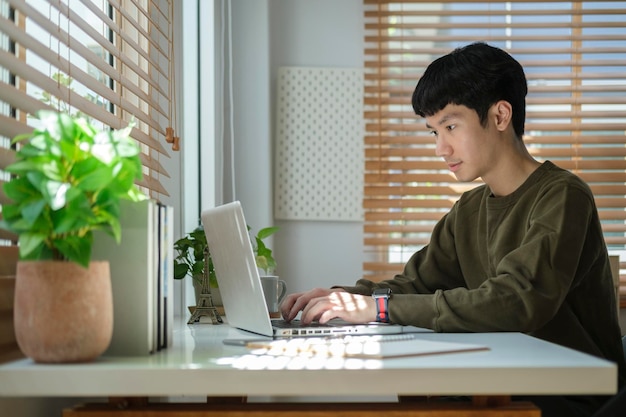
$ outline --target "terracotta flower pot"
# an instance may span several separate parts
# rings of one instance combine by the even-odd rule
[[[93,360],[102,354],[110,344],[113,328],[113,307],[110,274],[108,261],[91,262],[88,270],[75,263],[55,261],[20,261],[17,266],[15,295],[14,322],[17,342],[23,353],[37,362],[52,363],[84,362]]]

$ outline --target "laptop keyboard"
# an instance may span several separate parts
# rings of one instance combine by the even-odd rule
[[[327,324],[321,324],[317,322],[313,322],[305,325],[299,320],[292,320],[290,323],[282,319],[275,319],[271,321],[271,322],[274,327],[286,329],[291,329],[293,328],[297,329],[303,327],[312,328],[318,327],[323,328],[331,327]]]

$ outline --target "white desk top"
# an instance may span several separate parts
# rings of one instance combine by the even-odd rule
[[[182,323],[175,331],[175,346],[146,357],[102,357],[93,363],[49,365],[35,364],[27,359],[0,365],[0,397],[79,396],[198,396],[261,395],[280,396],[429,395],[508,395],[531,394],[614,394],[617,390],[617,368],[615,364],[518,333],[459,334],[419,334],[423,339],[487,345],[491,350],[382,360],[342,359],[311,359],[251,356],[245,347],[227,346],[221,342],[226,338],[258,338],[253,335],[222,325],[198,324],[188,326]]]

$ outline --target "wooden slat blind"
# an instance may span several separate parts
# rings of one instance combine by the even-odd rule
[[[589,183],[596,197],[607,244],[611,253],[626,255],[626,1],[576,1],[572,2],[514,1],[386,1],[364,0],[366,73],[365,102],[366,133],[365,138],[366,158],[364,203],[366,260],[363,267],[367,277],[375,280],[384,279],[401,270],[404,263],[413,252],[428,243],[433,226],[450,208],[462,192],[477,185],[457,182],[434,152],[434,141],[425,128],[423,121],[411,109],[411,93],[428,63],[458,47],[476,41],[484,41],[506,50],[522,64],[526,72],[529,88],[527,100],[526,144],[537,160],[547,160],[572,171]],[[626,295],[626,282],[622,276],[622,292]]]
[[[166,128],[171,125],[172,91],[171,84],[174,80],[171,42],[172,0],[0,0],[0,205],[5,200],[1,184],[9,178],[1,169],[13,160],[13,152],[10,148],[10,139],[17,135],[32,130],[33,119],[29,116],[41,108],[54,109],[74,114],[82,113],[102,128],[124,128],[132,118],[136,121],[132,136],[141,145],[144,179],[138,184],[152,197],[157,199],[168,193],[161,183],[162,176],[170,177],[159,161],[169,157],[165,144]]]

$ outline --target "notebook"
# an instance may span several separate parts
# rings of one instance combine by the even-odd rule
[[[424,332],[431,332],[431,330],[417,327],[383,323],[351,324],[337,319],[325,324],[314,323],[304,326],[299,321],[286,322],[282,320],[274,320],[270,319],[265,302],[261,283],[242,207],[238,200],[224,205],[203,210],[201,214],[202,223],[210,250],[223,303],[226,317],[231,326],[250,332],[271,337],[356,335],[363,334],[394,334]]]
[[[258,355],[283,356],[304,356],[308,357],[317,356],[338,356],[351,358],[378,359],[466,352],[489,350],[488,346],[473,344],[420,339],[416,334],[399,334],[395,335],[366,335],[346,336],[339,338],[320,338],[316,337],[304,338],[283,338],[279,340],[253,341],[246,342],[246,347],[251,349],[251,353]]]

